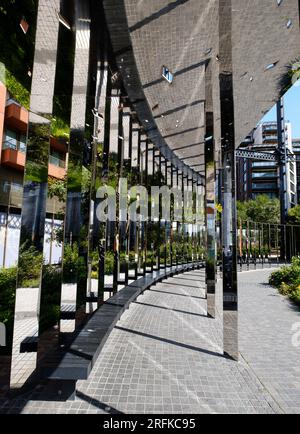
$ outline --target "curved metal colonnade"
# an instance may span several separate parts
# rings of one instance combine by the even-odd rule
[[[206,259],[206,274],[208,315],[214,317],[217,274],[217,251],[222,257],[224,328],[224,353],[238,360],[237,327],[237,274],[235,184],[235,149],[251,129],[280,96],[292,69],[291,63],[299,53],[299,1],[183,0],[157,0],[153,1],[125,0],[84,1],[80,0],[38,0],[23,197],[20,245],[16,292],[10,307],[12,314],[7,326],[7,344],[1,356],[5,367],[1,380],[4,390],[21,388],[42,364],[44,355],[54,347],[62,345],[106,301],[129,283],[154,271],[185,264],[197,267]],[[50,293],[44,286],[46,271],[43,261],[45,221],[50,197],[48,172],[49,144],[53,138],[68,150],[67,173],[57,217],[64,221],[59,237],[63,240],[63,256],[55,272],[59,275],[59,284],[52,287]],[[151,192],[152,186],[172,188],[181,194],[171,196],[167,207],[158,194],[154,200],[147,198],[143,210],[140,204],[141,196]],[[98,217],[106,208],[110,197],[117,217],[105,221]],[[64,118],[64,133],[56,134],[57,117]],[[165,67],[173,74],[168,83],[161,75]],[[139,219],[130,218],[133,211],[138,211]],[[288,16],[294,26],[288,26],[284,17]],[[273,24],[270,30],[265,24],[270,18]],[[170,219],[163,212],[170,206]],[[147,189],[135,189],[136,184]],[[151,217],[155,209],[158,217]]]

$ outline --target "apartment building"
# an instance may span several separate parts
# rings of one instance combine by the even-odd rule
[[[26,149],[26,137],[28,125],[29,111],[14,100],[11,96],[4,84],[0,81],[0,239],[1,243],[0,254],[0,267],[7,267],[15,264],[17,259],[17,250],[15,247],[18,242],[20,230],[22,203],[23,183]],[[65,142],[51,136],[50,145],[50,153],[48,169],[48,176],[54,179],[63,180],[66,174],[67,152]],[[60,204],[57,199],[53,198],[47,201],[46,242],[46,260],[53,262],[61,255],[59,246],[51,242],[51,233],[54,226],[61,225],[61,221],[57,220],[55,216],[60,208]]]
[[[300,138],[296,138],[292,139],[292,146],[293,152],[296,157],[296,172],[297,176],[296,176],[297,196],[298,204],[300,204]]]
[[[251,160],[252,159],[239,158],[237,162],[237,191],[238,199],[243,201],[247,200],[254,199],[259,195],[265,194],[272,198],[279,197],[279,170],[277,162],[260,160],[259,159]],[[258,125],[244,141],[241,145],[241,148],[246,148],[253,151],[260,151],[274,153],[278,146],[277,122],[265,122]],[[297,204],[297,174],[295,162],[288,162],[286,165],[286,200],[288,209]],[[291,153],[293,152],[292,129],[291,123],[286,122],[285,126],[286,146],[287,150]]]

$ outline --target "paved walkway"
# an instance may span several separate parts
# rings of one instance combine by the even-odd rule
[[[300,322],[300,311],[266,284],[270,271],[260,271],[239,274],[240,286],[240,343],[241,359],[239,363],[226,359],[222,355],[221,315],[215,320],[207,318],[203,271],[193,271],[170,279],[153,287],[138,298],[123,316],[109,338],[88,381],[77,382],[77,396],[75,401],[61,402],[50,402],[35,400],[33,395],[4,404],[1,411],[29,413],[221,413],[279,413],[300,412],[300,348],[293,347],[291,329],[294,323]],[[218,289],[217,304],[221,313],[221,295]]]

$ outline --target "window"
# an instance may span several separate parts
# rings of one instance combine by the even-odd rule
[[[252,163],[252,167],[276,167],[277,165],[277,163],[276,162],[272,162],[264,161],[266,162],[257,161]]]
[[[26,135],[22,134],[19,134],[18,132],[8,129],[6,129],[4,136],[3,145],[3,149],[11,149],[26,153]]]
[[[21,134],[20,136],[19,147],[19,151],[25,153],[26,153],[26,135]]]
[[[264,182],[260,183],[252,183],[252,187],[253,189],[268,190],[277,189],[277,183],[275,182]]]
[[[3,181],[2,188],[3,192],[8,193],[11,191],[14,192],[22,192],[23,190],[23,185],[21,184],[9,181]]]
[[[270,171],[268,172],[252,172],[252,178],[273,178],[273,177],[277,178],[277,171]]]
[[[50,149],[49,163],[55,165],[55,166],[65,168],[65,155],[59,152],[52,149]]]
[[[18,144],[17,136],[17,132],[10,130],[7,129],[5,132],[3,145],[3,149],[13,149],[17,150],[17,142]]]

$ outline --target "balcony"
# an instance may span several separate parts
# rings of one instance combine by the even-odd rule
[[[19,143],[19,147],[16,142],[13,142],[7,141],[3,143],[1,159],[1,164],[6,165],[18,170],[23,170],[25,165],[25,156],[26,148],[23,144]]]
[[[276,162],[266,161],[253,161],[252,164],[252,168],[262,168],[262,169],[267,167],[268,168],[275,168],[277,167],[277,163]]]
[[[268,123],[263,123],[263,130],[267,132],[272,131],[276,131],[277,134],[277,123],[275,122],[268,122],[270,123],[266,122]]]
[[[272,190],[277,191],[278,189],[277,183],[275,182],[263,182],[259,183],[255,182],[255,184],[253,181],[252,186],[252,190]]]
[[[273,171],[265,172],[267,171],[264,171],[260,172],[252,172],[252,179],[254,179],[256,180],[268,178],[269,179],[273,179],[277,180],[278,175],[277,171]]]
[[[17,142],[7,141],[3,143],[1,159],[1,164],[11,167],[15,169],[23,171],[25,165],[26,145],[21,142]],[[58,179],[62,179],[65,177],[66,171],[65,167],[67,162],[54,156],[50,154],[49,158],[48,175]]]
[[[28,121],[28,111],[23,107],[18,104],[13,102],[6,106],[5,113],[5,121],[6,125],[23,133],[25,133],[27,129]]]
[[[48,175],[58,179],[62,179],[65,177],[66,173],[66,168],[65,170],[66,163],[65,161],[56,157],[50,154],[49,158]]]
[[[50,140],[51,148],[61,153],[66,154],[68,149],[67,148],[66,140],[62,139],[59,139],[55,137],[51,136]]]
[[[272,134],[270,135],[265,135],[263,138],[263,142],[269,142],[267,141],[277,142],[278,140],[278,136],[276,135],[272,135]]]
[[[22,204],[23,192],[23,187],[21,184],[13,183],[7,180],[8,181],[1,180],[0,183],[0,204],[3,205],[8,206],[8,205],[12,207],[21,208]]]

